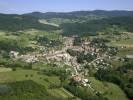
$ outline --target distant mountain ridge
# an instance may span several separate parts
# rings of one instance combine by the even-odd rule
[[[114,25],[118,26],[118,27],[126,29],[128,31],[133,32],[132,28],[133,22],[133,11],[108,11],[100,10],[97,10],[93,11],[83,11],[65,12],[60,12],[62,13],[54,12],[46,12],[48,13],[34,12],[20,15],[14,14],[0,14],[0,30],[6,30],[13,31],[29,29],[36,29],[49,31],[52,30],[56,30],[62,28],[65,33],[71,31],[71,33],[85,33],[97,31],[102,30],[108,27],[112,27]],[[54,18],[62,18],[63,21],[66,17],[67,20],[68,18],[70,23],[67,22],[63,23],[60,24],[60,27],[56,27],[45,22],[45,24],[39,22],[40,19],[45,19],[47,22],[48,20]],[[94,19],[92,20],[88,20],[92,18]],[[97,17],[99,18],[94,18]]]
[[[66,12],[48,12],[44,13],[40,12],[35,12],[24,14],[25,15],[31,16],[42,19],[45,18],[77,18],[83,16],[92,16],[90,15],[99,16],[105,16],[112,17],[127,16],[133,16],[133,11],[129,11],[119,10],[108,11],[104,10],[96,10],[92,11],[80,11]]]

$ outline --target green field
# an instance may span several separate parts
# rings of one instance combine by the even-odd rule
[[[133,39],[128,39],[124,40],[126,39],[122,39],[119,41],[112,41],[110,45],[117,46],[122,46],[133,47]]]
[[[118,56],[122,57],[123,56],[129,55],[133,55],[133,48],[123,48],[125,49],[120,49],[117,55]]]
[[[0,75],[0,82],[5,82],[16,81],[31,80],[32,80],[47,87],[50,85],[48,85],[49,83],[60,84],[60,81],[58,77],[56,77],[50,76],[50,77],[45,75],[41,75],[36,72],[38,71],[28,70],[18,69],[15,71],[5,72],[1,72]],[[48,82],[46,81],[44,81],[44,79],[48,80]],[[27,78],[26,76],[27,74]],[[3,77],[5,78],[2,78]]]
[[[69,92],[63,88],[60,88],[56,89],[50,89],[49,91],[51,94],[52,95],[56,97],[63,97],[64,98],[73,97],[73,95]]]

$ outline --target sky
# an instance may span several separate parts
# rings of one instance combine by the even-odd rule
[[[63,12],[78,11],[85,10],[83,11],[94,10],[133,10],[133,0],[0,0],[0,13],[16,14],[20,14],[32,12],[36,11],[43,12]]]

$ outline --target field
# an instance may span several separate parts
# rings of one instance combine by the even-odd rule
[[[113,46],[120,46],[133,47],[133,39],[128,39],[126,40],[114,41],[111,43]]]
[[[127,45],[125,44],[129,45],[133,45],[133,40],[131,39],[127,39],[129,40],[121,40],[115,43],[120,44],[124,44]]]
[[[73,20],[60,18],[50,18],[52,19],[48,20],[48,22],[57,24],[58,25],[62,24],[63,23],[70,23],[75,22]]]
[[[128,55],[133,55],[133,48],[123,48],[125,49],[120,49],[117,55],[121,57]]]
[[[39,22],[45,24],[54,26],[59,27],[59,25],[54,23],[50,23],[43,19],[41,20],[39,20]]]
[[[8,72],[13,70],[10,68],[0,67],[0,72]]]
[[[69,97],[73,97],[73,95],[69,92],[63,88],[58,88],[60,89],[52,89],[48,91],[52,94],[50,95],[52,95],[56,97],[56,96],[59,97],[68,98]]]

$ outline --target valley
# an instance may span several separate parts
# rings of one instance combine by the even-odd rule
[[[133,97],[133,79],[133,67],[132,69],[133,61],[133,34],[132,25],[133,20],[132,16],[120,16],[122,15],[117,16],[111,12],[106,13],[106,11],[100,15],[97,13],[93,15],[89,13],[94,13],[96,12],[82,12],[78,12],[64,13],[37,13],[37,12],[21,15],[6,15],[0,14],[0,79],[0,99],[3,100],[66,100],[131,100]],[[125,22],[122,22],[123,18]],[[112,15],[107,15],[109,13]],[[12,23],[15,21],[17,23]],[[97,11],[100,13],[101,11]]]

